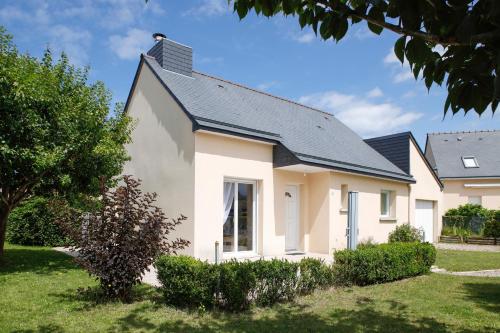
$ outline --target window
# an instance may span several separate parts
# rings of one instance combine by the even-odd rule
[[[391,202],[391,193],[390,191],[383,190],[381,193],[380,198],[381,216],[386,217],[390,216]]]
[[[250,252],[255,251],[256,199],[256,183],[251,181],[246,181],[233,180],[224,182],[223,208],[223,252],[230,252],[234,253],[243,252]]]
[[[465,156],[461,158],[463,159],[462,160],[465,168],[475,168],[479,167],[477,161],[475,157],[471,156]]]
[[[348,187],[346,184],[342,184],[341,187],[341,199],[340,197],[341,203],[341,210],[347,210],[348,208]]]
[[[482,203],[481,196],[469,196],[468,199],[468,203],[477,205],[481,205]]]

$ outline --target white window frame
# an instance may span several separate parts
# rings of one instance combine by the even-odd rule
[[[467,197],[467,203],[472,204],[477,204],[482,205],[482,196],[478,195],[472,195]],[[476,203],[470,201],[475,201],[470,199],[473,199],[471,198],[478,199],[479,199],[479,203]]]
[[[248,180],[233,178],[224,178],[224,183],[229,182],[235,184],[234,205],[234,243],[232,251],[224,251],[224,247],[222,247],[222,257],[238,257],[255,256],[257,253],[257,239],[258,231],[257,233],[258,223],[258,182],[254,180]],[[238,184],[249,184],[253,185],[253,200],[252,207],[253,213],[252,240],[252,251],[238,251]],[[222,223],[221,233],[221,237],[223,240],[223,225]]]
[[[479,165],[476,158],[473,156],[462,156],[462,161],[465,168],[479,168]],[[472,160],[474,164],[473,166],[468,166],[466,162],[466,160]]]
[[[387,190],[382,190],[380,196],[380,203],[382,203],[382,194],[386,194],[386,198],[385,202],[387,207],[386,208],[386,213],[383,213],[381,208],[380,215],[382,217],[390,217],[391,213],[391,195],[392,195],[391,191]],[[381,207],[382,209],[382,206]]]

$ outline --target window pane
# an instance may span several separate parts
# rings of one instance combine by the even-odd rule
[[[477,164],[475,158],[469,157],[465,158],[463,158],[464,165],[466,168],[470,168],[477,167]]]
[[[381,192],[381,197],[380,195],[381,201],[381,215],[385,216],[388,215],[388,193],[386,192]]]
[[[249,251],[253,250],[253,189],[253,184],[238,184],[238,251]]]
[[[481,196],[469,196],[468,199],[468,203],[477,205],[481,205],[482,201],[481,203]]]
[[[234,183],[224,182],[224,211],[223,213],[225,218],[223,226],[223,252],[230,252],[234,251],[234,196]]]

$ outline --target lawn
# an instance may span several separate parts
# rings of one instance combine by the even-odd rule
[[[388,284],[359,288],[349,288],[319,292],[299,299],[293,304],[276,306],[269,309],[256,309],[240,315],[234,314],[176,310],[163,305],[159,294],[152,287],[142,286],[135,289],[136,296],[133,303],[96,303],[91,292],[77,293],[77,288],[96,287],[96,282],[83,271],[74,265],[69,257],[45,248],[24,247],[8,245],[5,257],[0,267],[0,308],[0,332],[139,332],[281,332],[423,332],[488,332],[500,330],[500,278],[463,277],[433,274]]]
[[[468,251],[446,250],[437,250],[437,256],[435,265],[441,268],[443,268],[449,271],[470,271],[479,270],[500,269],[500,252],[488,252]]]

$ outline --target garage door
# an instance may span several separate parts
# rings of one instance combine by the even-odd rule
[[[434,222],[433,202],[425,200],[416,200],[416,204],[415,223],[417,228],[422,228],[424,232],[424,240],[428,242],[433,242],[433,229]]]

